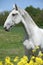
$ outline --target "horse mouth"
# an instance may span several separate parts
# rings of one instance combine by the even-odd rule
[[[5,27],[4,28],[6,32],[7,31],[8,32],[10,30]]]
[[[5,31],[9,32],[9,29],[5,29]]]

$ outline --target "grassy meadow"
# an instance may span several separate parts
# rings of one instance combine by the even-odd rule
[[[11,56],[9,57],[14,58],[16,56],[22,57],[24,54],[23,44],[21,43],[23,43],[23,39],[25,35],[25,32],[22,26],[18,26],[14,27],[8,32],[3,29],[3,26],[0,26],[0,60],[5,60],[3,59],[7,56]]]

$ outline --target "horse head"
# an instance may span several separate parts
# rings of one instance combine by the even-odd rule
[[[21,15],[19,9],[20,8],[16,5],[12,7],[14,8],[13,9],[8,16],[4,24],[4,28],[7,32],[14,24],[14,27],[16,23],[17,24],[21,22]]]

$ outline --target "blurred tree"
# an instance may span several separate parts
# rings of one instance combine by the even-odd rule
[[[5,12],[1,12],[0,15],[0,25],[3,25],[9,13],[8,11],[3,11]]]
[[[40,8],[35,8],[31,6],[30,7],[26,7],[25,10],[28,12],[35,22],[39,27],[43,27],[43,10],[40,10]]]

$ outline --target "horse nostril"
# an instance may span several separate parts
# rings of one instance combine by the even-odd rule
[[[5,31],[8,31],[6,26],[5,28],[4,26]]]
[[[8,27],[4,27],[5,31],[9,31],[10,30],[6,28]]]

